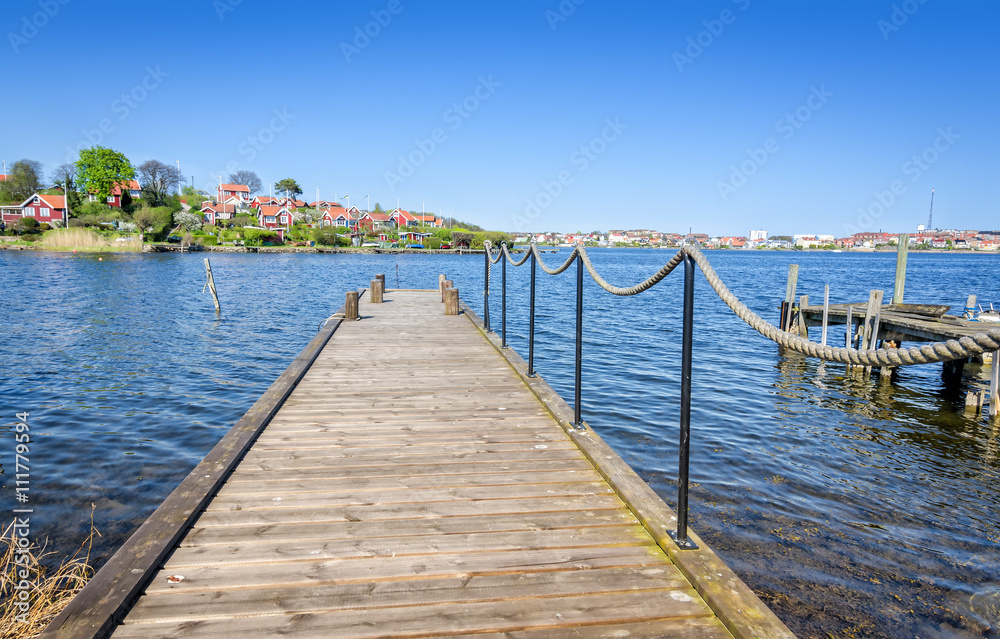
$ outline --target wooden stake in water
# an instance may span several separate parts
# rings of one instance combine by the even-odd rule
[[[906,274],[909,239],[909,234],[900,234],[898,244],[894,291],[892,302],[894,304],[902,304],[903,302]]]
[[[211,291],[217,313],[221,313],[221,309],[213,276],[209,260],[210,259],[206,258],[204,259],[207,277],[206,287]],[[203,288],[204,293],[205,288]]]
[[[788,310],[782,328],[786,333],[790,327],[792,314],[791,310],[795,300],[795,295],[797,284],[797,280],[799,265],[790,263],[789,268],[785,302]]]
[[[1000,385],[1000,350],[993,351],[991,366],[990,398],[989,413],[990,417],[995,418],[1000,414]]]
[[[822,321],[822,328],[821,343],[824,347],[827,343],[828,322],[829,308],[829,293],[830,289],[829,285],[825,285],[824,294],[824,303]]]

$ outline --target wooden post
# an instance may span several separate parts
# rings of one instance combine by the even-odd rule
[[[964,319],[973,319],[977,300],[977,295],[973,294],[968,296],[963,315]]]
[[[787,305],[788,310],[781,330],[788,332],[791,322],[791,309],[794,304],[799,265],[795,264],[790,264],[789,269],[785,300]]]
[[[878,327],[880,310],[884,292],[880,290],[872,290],[868,301],[863,328],[859,335],[861,339],[860,350],[868,350],[872,349],[877,338]],[[871,366],[864,366],[864,374],[867,378],[871,371]]]
[[[449,288],[445,289],[445,315],[459,315],[459,293],[458,289],[453,288]]]
[[[893,304],[903,304],[907,264],[909,234],[900,234],[897,250],[897,257],[895,279],[894,292],[892,300]]]
[[[381,283],[381,287],[383,295],[384,293],[386,288],[385,281],[385,275],[383,274],[376,274],[375,279],[380,281]]]
[[[446,276],[443,274],[439,274],[439,292],[441,296],[441,302],[444,303],[444,283],[446,280]]]
[[[808,339],[809,336],[804,313],[804,309],[808,304],[808,295],[804,295],[800,297],[798,320],[798,332],[801,337]]]
[[[852,305],[848,304],[846,314],[846,332],[845,336],[846,348],[852,348],[854,323],[852,313]],[[846,372],[850,373],[852,369],[852,365],[848,364],[846,367]]]
[[[206,258],[204,260],[206,269],[207,279],[206,285],[212,293],[217,314],[221,312],[221,309],[213,276],[209,260],[210,259]]]
[[[973,414],[977,416],[980,414],[984,400],[984,390],[982,389],[967,390],[965,402],[965,414]]]
[[[375,279],[371,281],[370,295],[371,299],[371,303],[383,303],[384,284],[384,280]]]
[[[997,393],[1000,388],[1000,350],[992,352],[990,392],[990,397],[989,416],[994,419],[1000,415],[1000,394]]]
[[[359,298],[358,291],[348,291],[346,294],[345,309],[345,320],[355,320],[359,319],[358,312],[358,300]]]
[[[828,324],[829,306],[829,293],[830,289],[829,285],[825,285],[824,294],[824,304],[822,320],[822,328],[821,343],[824,347],[827,343]]]

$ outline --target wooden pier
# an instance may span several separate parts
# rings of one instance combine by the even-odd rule
[[[696,535],[697,550],[679,550],[667,534],[676,524],[672,511],[590,428],[574,429],[571,409],[539,378],[528,378],[523,360],[510,349],[502,349],[467,306],[460,315],[445,315],[441,292],[386,290],[382,304],[362,294],[359,321],[331,319],[294,363],[46,630],[42,637],[211,637],[466,637],[493,638],[646,637],[794,637],[790,631]]]

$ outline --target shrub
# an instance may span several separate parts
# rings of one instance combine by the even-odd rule
[[[424,246],[430,249],[440,249],[443,243],[441,239],[437,237],[430,237],[424,239]]]
[[[261,244],[268,242],[275,244],[279,244],[281,243],[276,232],[271,230],[261,229],[256,229],[244,228],[241,232],[243,238],[248,244],[260,242]]]
[[[21,217],[16,223],[19,229],[25,232],[31,232],[37,230],[39,226],[39,222],[35,218],[31,217]]]

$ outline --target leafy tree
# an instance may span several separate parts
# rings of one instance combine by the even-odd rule
[[[386,213],[379,203],[377,202],[374,208],[373,213],[380,214],[384,214]]]
[[[136,172],[130,161],[121,153],[104,147],[97,146],[81,150],[80,159],[76,162],[77,174],[77,185],[87,192],[93,192],[100,201],[106,201],[116,186],[121,186],[123,191],[127,190],[128,182],[136,178]]]
[[[192,209],[199,210],[204,202],[209,201],[213,199],[207,192],[196,189],[191,186],[186,185],[182,187],[182,197],[187,199],[187,203]]]
[[[204,217],[200,214],[187,213],[183,212],[173,214],[173,220],[174,224],[188,231],[196,231],[200,230],[204,221]]]
[[[180,184],[181,176],[176,166],[168,165],[157,160],[148,160],[138,167],[139,180],[142,184],[143,197],[151,206],[158,206],[165,203],[167,196]]]
[[[259,176],[253,171],[241,169],[229,175],[228,179],[231,184],[243,185],[248,187],[251,196],[261,191],[262,187],[262,182]]]
[[[43,176],[41,163],[23,158],[12,165],[8,177],[4,182],[0,182],[0,199],[12,202],[22,202],[41,189]]]
[[[461,231],[453,231],[452,234],[453,245],[456,247],[461,246],[470,248],[473,240],[473,234]]]
[[[293,198],[303,192],[299,184],[294,179],[286,178],[274,184],[275,191],[285,193],[286,197]]]

